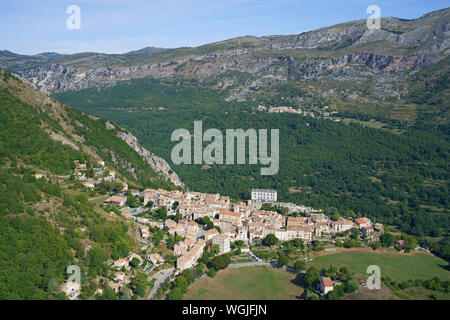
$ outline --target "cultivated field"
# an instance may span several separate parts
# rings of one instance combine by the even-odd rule
[[[341,266],[346,266],[357,275],[366,275],[366,270],[369,265],[377,265],[380,267],[382,276],[388,276],[397,280],[420,279],[430,279],[436,276],[443,280],[450,280],[450,272],[444,268],[448,264],[443,260],[430,254],[422,253],[417,253],[409,254],[394,252],[386,252],[347,250],[338,253],[323,255],[313,258],[312,262],[308,263],[308,266],[315,266],[319,268],[326,267],[330,265]]]
[[[247,300],[251,299],[260,300],[275,300],[284,299],[288,300],[297,299],[303,292],[301,277],[288,272],[270,267],[260,266],[248,267],[232,269],[231,268],[218,272],[214,278],[206,277],[196,282],[189,287],[189,291],[185,295],[184,299],[189,300],[202,300],[206,299],[221,300],[231,300],[240,299]]]

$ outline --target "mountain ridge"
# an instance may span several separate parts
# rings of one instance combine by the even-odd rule
[[[410,20],[389,17],[381,19],[381,30],[368,30],[365,20],[357,20],[294,35],[276,35],[259,37],[249,36],[240,37],[195,47],[167,49],[149,47],[119,55],[94,53],[83,53],[59,56],[50,60],[39,57],[0,55],[0,67],[15,73],[41,90],[48,93],[114,85],[119,81],[145,77],[164,78],[176,77],[202,79],[215,79],[224,77],[229,86],[234,85],[228,96],[231,100],[243,100],[251,98],[250,87],[272,88],[275,83],[282,83],[289,80],[342,81],[354,81],[371,82],[373,77],[378,83],[386,83],[378,89],[374,89],[372,93],[376,98],[385,95],[396,97],[405,93],[405,85],[401,83],[401,88],[396,88],[395,81],[403,82],[410,73],[418,72],[444,59],[449,54],[450,16],[450,8],[426,14],[416,19]],[[244,83],[226,75],[231,71],[248,73],[252,76]],[[355,90],[361,87],[354,83]]]

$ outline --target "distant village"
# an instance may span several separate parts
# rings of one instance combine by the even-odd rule
[[[255,110],[258,112],[277,113],[291,113],[305,116],[309,116],[313,118],[319,118],[326,119],[338,122],[341,121],[341,118],[334,116],[339,112],[335,111],[326,111],[328,108],[328,106],[324,106],[323,108],[315,107],[305,110],[301,108],[295,108],[287,106],[271,106],[267,107],[263,105],[259,105]]]

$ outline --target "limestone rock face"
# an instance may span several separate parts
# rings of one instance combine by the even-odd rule
[[[185,187],[181,181],[178,176],[171,168],[167,162],[163,159],[155,155],[146,149],[141,146],[138,142],[136,137],[129,133],[122,131],[118,131],[116,135],[124,141],[144,159],[150,166],[150,167],[163,176],[169,181],[173,183],[175,186],[183,188]]]

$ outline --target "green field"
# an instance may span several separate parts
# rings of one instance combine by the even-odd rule
[[[251,299],[262,300],[297,299],[303,292],[302,282],[298,276],[285,271],[263,266],[248,267],[233,269],[228,269],[218,272],[214,278],[206,277],[196,282],[189,287],[189,291],[185,295],[184,299],[191,300],[203,300],[207,299],[218,300],[234,300],[238,299],[247,300]]]
[[[443,280],[450,280],[450,272],[443,268],[448,265],[444,260],[428,254],[423,253],[419,253],[411,255],[396,253],[361,252],[355,251],[344,251],[344,252],[316,257],[308,266],[315,266],[319,268],[326,267],[330,265],[341,266],[346,266],[356,274],[362,275],[366,275],[366,270],[369,265],[376,265],[380,266],[382,276],[388,276],[394,279],[400,280],[417,279],[430,279],[436,276]]]

